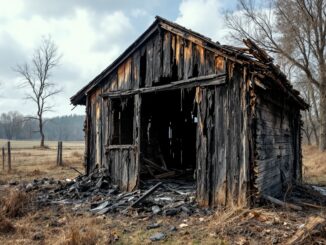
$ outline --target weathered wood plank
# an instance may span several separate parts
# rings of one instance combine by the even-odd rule
[[[284,202],[280,200],[267,195],[263,195],[262,197],[267,200],[273,203],[286,208],[289,208],[300,211],[302,210],[302,207],[289,203]]]
[[[192,77],[193,73],[193,61],[192,46],[192,42],[189,41],[185,41],[184,50],[184,79],[187,79]]]
[[[180,80],[184,79],[183,74],[184,76],[184,41],[182,37],[178,36],[176,38],[176,63],[178,71],[178,80]]]
[[[140,87],[140,52],[138,49],[133,55],[133,63],[132,61],[133,67],[132,71],[133,87],[131,88],[136,89]]]
[[[229,112],[228,120],[228,124],[229,134],[227,146],[228,147],[227,154],[229,157],[227,173],[228,188],[227,193],[227,202],[229,206],[237,206],[239,193],[239,175],[240,163],[239,163],[241,151],[241,143],[238,139],[239,135],[241,135],[241,114],[240,91],[240,85],[239,81],[241,78],[242,73],[238,72],[238,70],[234,69],[233,75],[228,82],[229,86],[228,95],[228,114]],[[228,65],[233,67],[233,64],[229,63]]]
[[[171,33],[169,32],[164,32],[163,49],[163,77],[167,77],[165,78],[171,77]]]
[[[146,46],[146,72],[145,87],[151,87],[153,83],[154,77],[153,70],[154,72],[154,56],[153,58],[154,51],[153,40],[149,40]]]
[[[215,73],[215,56],[213,52],[207,50],[206,49],[204,54],[205,56],[205,75],[207,75]]]
[[[161,35],[156,35],[155,40],[154,38],[153,55],[153,80],[154,84],[160,82],[160,79],[162,75],[162,40]]]
[[[225,142],[227,137],[227,133],[226,122],[225,117],[227,113],[226,108],[227,88],[223,87],[216,87],[215,90],[215,126],[214,135],[215,133],[215,147],[213,155],[212,164],[212,179],[213,183],[212,190],[212,202],[213,206],[222,205],[226,205],[226,199],[227,183],[226,176],[227,166],[225,150]]]
[[[197,155],[197,170],[196,168],[197,176],[197,199],[198,203],[202,206],[209,206],[209,193],[209,189],[207,185],[207,144],[208,144],[207,140],[207,136],[204,130],[206,127],[206,112],[207,110],[206,89],[196,88],[196,99],[198,111],[197,112],[198,121],[197,126],[198,126],[197,131],[196,149]]]

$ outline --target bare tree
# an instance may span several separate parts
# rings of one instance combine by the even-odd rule
[[[17,65],[15,70],[23,79],[23,86],[28,88],[29,91],[26,96],[26,99],[31,100],[35,104],[37,109],[36,116],[30,117],[30,119],[38,120],[38,127],[41,138],[40,143],[40,147],[44,147],[44,114],[47,112],[52,110],[53,106],[49,103],[49,99],[55,95],[61,92],[54,83],[50,81],[53,69],[57,66],[61,57],[58,53],[58,49],[56,45],[50,37],[48,38],[43,38],[40,46],[35,50],[34,54],[30,63],[26,63],[22,65]]]
[[[322,151],[326,150],[326,49],[326,0],[277,0],[263,1],[264,5],[258,6],[254,0],[238,0],[240,11],[235,14],[227,14],[226,19],[228,26],[232,29],[231,36],[236,39],[241,40],[248,37],[252,39],[268,51],[284,58],[303,72],[311,86],[310,89],[319,90],[320,97],[318,110],[316,116],[320,125],[320,142],[319,147]],[[311,97],[311,104],[317,103],[315,98]]]

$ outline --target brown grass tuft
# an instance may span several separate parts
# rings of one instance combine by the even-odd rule
[[[64,241],[60,244],[65,245],[94,245],[97,243],[98,237],[97,233],[93,230],[88,228],[84,228],[77,225],[72,225],[69,230],[65,235]]]
[[[28,173],[27,172],[27,176],[31,177],[36,176],[43,175],[47,173],[38,169],[36,169],[32,171]]]
[[[11,218],[16,217],[22,216],[26,213],[29,202],[31,198],[24,192],[18,190],[12,189],[11,190],[7,192],[7,193],[2,199],[0,203],[2,204],[2,211],[4,215]]]
[[[82,158],[83,154],[82,153],[77,151],[73,151],[71,154],[72,157],[78,158]]]
[[[15,230],[16,230],[14,226],[8,219],[1,215],[0,216],[0,234],[6,234],[15,232]]]

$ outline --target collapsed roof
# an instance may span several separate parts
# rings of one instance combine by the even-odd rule
[[[133,53],[147,40],[148,40],[157,29],[162,28],[176,32],[181,31],[186,34],[194,36],[203,41],[205,48],[212,50],[222,56],[236,63],[249,66],[254,70],[256,75],[261,78],[267,77],[281,90],[288,95],[298,104],[301,109],[306,109],[310,106],[299,96],[300,92],[294,89],[284,73],[280,69],[278,66],[273,63],[273,59],[263,50],[257,46],[254,42],[249,39],[242,40],[247,47],[243,48],[226,45],[221,45],[220,43],[212,41],[211,39],[191,30],[156,15],[156,19],[144,33],[134,42],[110,65],[73,96],[70,99],[73,105],[86,105],[86,96],[100,83]]]

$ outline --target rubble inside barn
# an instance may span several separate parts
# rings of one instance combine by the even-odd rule
[[[204,215],[211,213],[210,209],[199,208],[195,201],[195,186],[193,182],[181,179],[147,180],[141,183],[138,190],[130,192],[121,192],[117,185],[112,185],[108,176],[103,172],[98,169],[88,175],[81,175],[72,180],[61,181],[57,181],[50,179],[40,180],[36,180],[24,186],[27,191],[37,190],[38,194],[38,202],[48,205],[64,204],[65,205],[73,205],[76,209],[87,210],[95,214],[118,213],[127,214],[139,214],[173,216],[178,214],[191,215],[195,213]],[[156,186],[155,191],[151,189]]]

